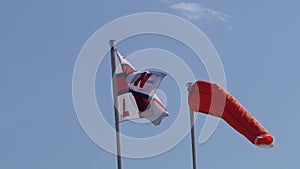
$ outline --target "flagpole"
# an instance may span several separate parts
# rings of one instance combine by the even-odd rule
[[[193,169],[196,169],[196,156],[195,143],[195,139],[194,124],[194,113],[190,108],[190,121],[191,133],[191,137],[192,151],[193,167]],[[192,84],[192,82],[187,83],[186,85],[188,88],[188,92],[190,92]]]
[[[122,163],[121,152],[120,141],[119,124],[119,120],[118,111],[117,106],[118,108],[117,95],[116,87],[115,76],[115,71],[116,67],[115,62],[115,52],[114,44],[115,40],[110,40],[109,43],[111,48],[110,53],[111,51],[111,65],[112,73],[113,91],[114,107],[115,119],[115,123],[116,137],[117,155],[117,163],[118,169],[122,169]]]

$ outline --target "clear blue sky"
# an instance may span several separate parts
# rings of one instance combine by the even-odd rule
[[[78,55],[84,44],[95,31],[114,19],[133,13],[151,11],[169,13],[189,20],[203,31],[213,43],[221,58],[227,78],[227,88],[274,136],[276,140],[275,148],[269,149],[257,148],[222,121],[213,136],[204,144],[197,144],[198,169],[224,169],[241,168],[245,169],[260,168],[269,169],[296,168],[300,150],[298,145],[300,138],[298,133],[300,113],[299,104],[300,99],[299,58],[300,23],[298,19],[300,2],[295,0],[281,1],[256,1],[243,2],[235,0],[219,1],[204,0],[200,1],[188,1],[166,0],[144,1],[135,0],[131,1],[76,1],[59,0],[47,1],[30,0],[26,1],[8,0],[0,0],[0,7],[0,108],[0,168],[11,169],[54,169],[112,169],[116,168],[116,160],[115,156],[103,150],[93,143],[80,126],[72,103],[72,78],[74,66]],[[183,141],[171,150],[159,156],[143,159],[123,158],[123,169],[144,169],[159,168],[186,169],[191,168],[190,139],[188,135]],[[157,36],[140,36],[123,41],[118,48],[125,56],[143,48],[159,47],[170,51],[183,57],[187,49],[172,40]],[[171,124],[177,113],[176,100],[171,99],[178,96],[174,95],[167,95],[168,101],[167,107],[172,115],[162,122],[162,126],[154,128],[150,125],[134,128],[135,125],[123,123],[121,127],[123,132],[139,137],[146,133],[155,134]],[[108,85],[101,84],[101,73],[96,79],[98,104],[108,110],[112,97],[106,97],[108,104],[104,103],[102,88],[111,89]],[[108,55],[98,69],[107,77],[110,72]],[[198,138],[205,115],[199,115],[196,124],[196,137]],[[160,88],[168,90],[168,83],[175,83],[167,78]],[[113,114],[105,116],[109,123],[113,126]],[[196,9],[184,8],[183,2],[187,5],[196,4]],[[208,79],[206,74],[199,73],[196,78]],[[188,63],[188,59],[181,57]]]

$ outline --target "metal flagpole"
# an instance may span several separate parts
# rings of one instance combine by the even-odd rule
[[[193,169],[196,169],[196,156],[195,143],[195,139],[194,124],[194,113],[190,108],[190,119],[191,135],[192,151],[193,165]],[[194,83],[190,82],[185,85],[188,87],[188,92],[190,92],[192,84]]]
[[[111,49],[111,67],[112,71],[113,93],[114,104],[115,122],[116,137],[117,151],[117,159],[118,169],[122,169],[121,154],[120,140],[119,125],[119,115],[117,107],[118,107],[117,96],[116,86],[115,75],[116,66],[115,59],[115,51],[114,44],[115,40],[110,40],[109,42]]]

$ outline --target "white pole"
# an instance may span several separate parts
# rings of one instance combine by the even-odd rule
[[[196,166],[196,156],[195,143],[195,139],[194,124],[194,113],[190,108],[190,121],[191,133],[191,137],[192,151],[193,167],[193,169],[194,169],[198,168]],[[188,87],[188,93],[190,92],[192,84],[194,83],[190,82],[185,85]]]

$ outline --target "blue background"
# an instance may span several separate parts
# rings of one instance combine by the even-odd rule
[[[65,0],[55,1],[47,1],[29,0],[25,1],[9,0],[0,0],[0,107],[0,168],[11,169],[17,169],[21,168],[32,169],[44,168],[81,169],[116,168],[116,160],[115,156],[103,150],[91,141],[81,127],[73,107],[72,96],[72,78],[74,66],[78,55],[86,40],[97,30],[109,22],[122,16],[138,12],[156,11],[182,16],[180,12],[169,7],[180,2],[175,0],[163,1],[140,1],[136,0],[128,1],[95,1],[69,1]],[[191,22],[201,29],[213,43],[219,54],[224,66],[227,79],[227,88],[274,136],[277,144],[271,149],[262,149],[253,145],[222,121],[213,136],[204,145],[197,144],[197,156],[199,168],[211,169],[236,168],[250,169],[255,168],[265,168],[279,169],[296,167],[299,154],[299,109],[300,93],[298,88],[300,84],[299,75],[299,33],[300,27],[299,18],[299,2],[295,0],[281,1],[270,1],[272,0],[242,2],[237,0],[213,1],[205,0],[201,1],[185,1],[201,4],[205,7],[224,12],[230,16],[226,22],[215,20],[191,20]],[[123,158],[123,169],[152,168],[172,168],[176,169],[191,168],[191,157],[190,138],[186,137],[183,141],[174,148],[166,153],[155,157],[143,159],[135,159]],[[139,36],[120,43],[119,49],[125,56],[137,50],[150,47],[159,47],[173,52],[183,57],[185,52],[191,52],[173,40],[157,36]],[[150,135],[155,134],[170,125],[177,114],[176,100],[168,99],[167,107],[172,115],[165,119],[160,127],[154,128],[149,124],[140,129],[129,123],[121,125],[123,131],[141,137],[148,130]],[[109,76],[110,72],[108,55],[100,68],[103,76]],[[198,138],[203,122],[207,116],[201,114],[196,121],[196,138]],[[97,97],[101,106],[101,75],[99,73],[97,81]],[[176,83],[170,78],[162,83],[161,89],[168,90],[168,85]],[[197,78],[207,79],[207,74],[199,73]],[[113,125],[113,113],[112,117],[106,116],[111,125]],[[176,93],[166,97],[170,98],[178,97]],[[102,85],[110,89],[106,84],[110,84],[108,80]],[[107,101],[111,103],[110,96]]]

